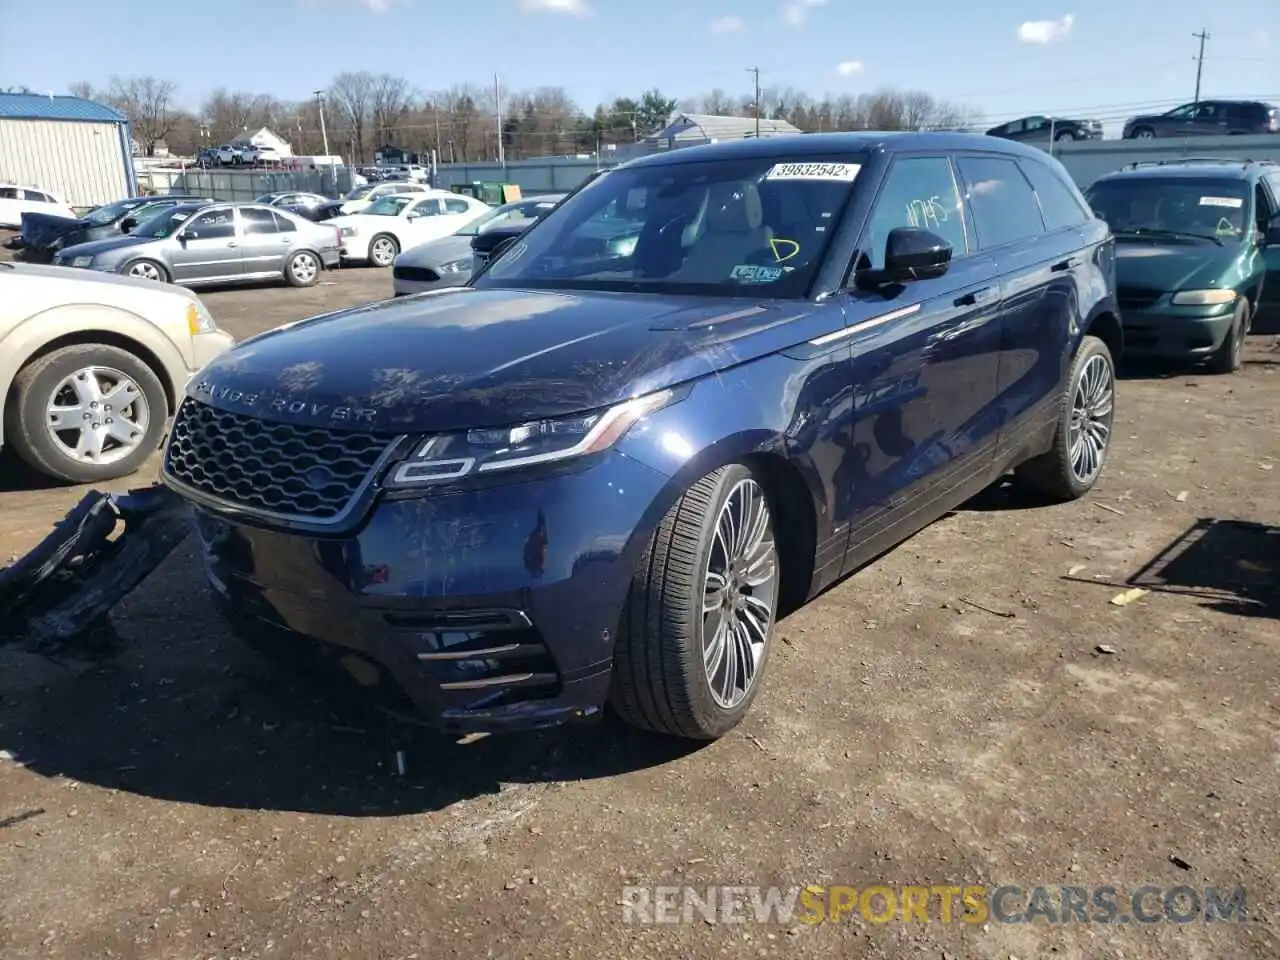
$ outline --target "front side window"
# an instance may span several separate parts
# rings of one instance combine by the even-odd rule
[[[1039,201],[1047,230],[1052,231],[1082,225],[1090,214],[1079,202],[1074,191],[1066,184],[1058,174],[1047,165],[1036,160],[1027,159],[1019,161],[1019,165],[1034,189]]]
[[[448,214],[465,214],[471,211],[471,206],[464,200],[452,198],[447,198],[443,201]]]
[[[1166,116],[1173,119],[1184,120],[1191,119],[1195,114],[1197,107],[1194,103],[1189,105],[1185,105],[1170,111]]]
[[[477,286],[617,290],[719,295],[804,296],[862,168],[861,157],[751,158],[726,161],[669,162],[619,169],[590,183],[542,218],[475,281]]]
[[[131,232],[131,236],[153,239],[161,239],[169,237],[184,223],[190,218],[194,211],[186,208],[168,208],[151,216],[143,221]]]
[[[193,219],[189,228],[199,240],[222,239],[232,239],[235,235],[235,226],[232,208],[221,208],[202,213]]]
[[[957,164],[967,188],[966,199],[972,214],[979,248],[988,249],[1037,236],[1045,230],[1033,189],[1014,161],[1008,158],[966,156],[960,158]]]
[[[411,202],[411,198],[403,196],[392,195],[382,197],[376,200],[368,207],[362,211],[363,215],[378,216],[398,216],[405,207]]]
[[[1240,236],[1249,220],[1249,187],[1245,181],[1207,178],[1137,176],[1097,182],[1089,188],[1085,196],[1096,215],[1107,222],[1118,237],[1149,235],[1212,240]]]
[[[862,245],[857,269],[880,269],[884,267],[887,239],[893,229],[907,227],[926,229],[946,239],[953,247],[953,258],[966,255],[968,248],[961,200],[950,161],[945,157],[911,157],[897,160],[893,165],[878,198]]]

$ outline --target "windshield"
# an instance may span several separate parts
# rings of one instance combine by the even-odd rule
[[[722,295],[761,294],[772,297],[803,297],[822,259],[831,232],[849,196],[861,166],[860,157],[808,157],[796,162],[780,157],[724,161],[674,162],[616,170],[588,185],[542,219],[475,281],[477,286],[620,290]]]
[[[85,216],[86,223],[92,226],[104,226],[114,222],[145,201],[138,200],[123,200],[99,207]]]
[[[1176,178],[1162,179],[1134,177],[1097,182],[1086,193],[1086,198],[1098,217],[1106,221],[1116,235],[1149,233],[1216,239],[1240,237],[1246,228],[1249,196],[1247,183],[1237,180]]]
[[[366,198],[374,186],[366,184],[355,188],[348,192],[343,198],[345,200],[360,200]]]
[[[474,236],[494,227],[515,221],[541,218],[555,208],[557,201],[537,201],[529,200],[502,206],[487,213],[455,232],[455,236]]]
[[[275,193],[268,193],[257,198],[252,202],[260,204],[269,205],[278,198],[285,196],[285,194]]]
[[[365,215],[384,216],[397,216],[409,203],[422,198],[414,196],[392,195],[383,197],[375,201],[361,213]]]
[[[131,232],[130,236],[152,239],[160,239],[168,237],[174,233],[182,223],[195,212],[195,208],[176,208],[170,207],[142,222]]]

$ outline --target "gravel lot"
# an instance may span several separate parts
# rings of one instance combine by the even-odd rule
[[[1250,343],[1246,370],[1237,376],[1136,373],[1122,383],[1113,457],[1093,497],[1045,509],[994,488],[783,621],[766,686],[744,726],[721,742],[693,750],[612,724],[464,743],[338,725],[322,701],[234,643],[213,613],[188,542],[116,612],[126,651],[105,663],[63,665],[8,651],[0,660],[0,957],[554,958],[747,956],[945,958],[1268,958],[1280,957],[1280,589],[1280,353],[1270,336]],[[1130,924],[870,923],[855,912],[837,924],[624,923],[624,885],[920,884],[1247,888],[1247,922]],[[307,292],[271,287],[206,294],[215,317],[241,338],[287,321],[389,294],[388,272],[348,269]],[[0,559],[29,549],[84,490],[49,488],[0,460]],[[1136,582],[1151,591],[1127,606],[1109,602]],[[391,756],[405,745],[408,773],[396,777]],[[119,489],[150,481],[154,466]]]

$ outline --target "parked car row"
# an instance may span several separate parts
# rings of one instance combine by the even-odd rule
[[[95,208],[79,218],[43,213],[26,213],[22,216],[20,233],[9,242],[19,260],[36,263],[49,263],[59,250],[82,243],[128,234],[138,223],[160,211],[182,203],[210,203],[212,199],[183,195],[171,195],[163,197],[144,196],[129,198]]]
[[[1177,107],[1164,113],[1137,116],[1126,121],[1121,135],[1126,139],[1175,138],[1232,135],[1259,135],[1280,133],[1280,108],[1273,104],[1257,101],[1202,100]],[[1102,121],[1033,115],[996,126],[986,131],[987,135],[1019,141],[1046,142],[1064,142],[1103,139]]]
[[[279,164],[282,158],[278,150],[271,145],[256,145],[246,142],[235,142],[215,147],[204,148],[197,153],[195,160],[196,166],[207,167],[228,166],[232,167],[247,166],[263,166]]]

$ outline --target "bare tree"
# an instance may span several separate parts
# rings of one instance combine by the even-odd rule
[[[154,156],[157,144],[164,139],[171,129],[177,113],[172,107],[172,100],[178,87],[173,82],[152,77],[121,77],[113,76],[110,81],[106,100],[130,120],[134,138],[148,157]]]
[[[369,94],[369,109],[375,145],[394,143],[400,139],[401,130],[407,119],[412,106],[413,94],[409,82],[401,77],[384,73],[372,79]]]
[[[98,94],[92,84],[84,81],[80,81],[70,84],[68,89],[71,96],[77,97],[87,100],[95,100]]]
[[[365,156],[366,131],[370,122],[376,79],[367,71],[339,73],[331,82],[327,96],[340,125],[346,130],[350,163],[360,163]]]
[[[218,143],[226,143],[252,132],[248,129],[263,112],[265,97],[244,91],[234,91],[219,87],[201,105],[201,119],[207,127],[210,137]]]
[[[733,97],[720,88],[716,88],[698,98],[698,112],[718,116],[731,116],[739,114],[742,98],[738,97]]]

